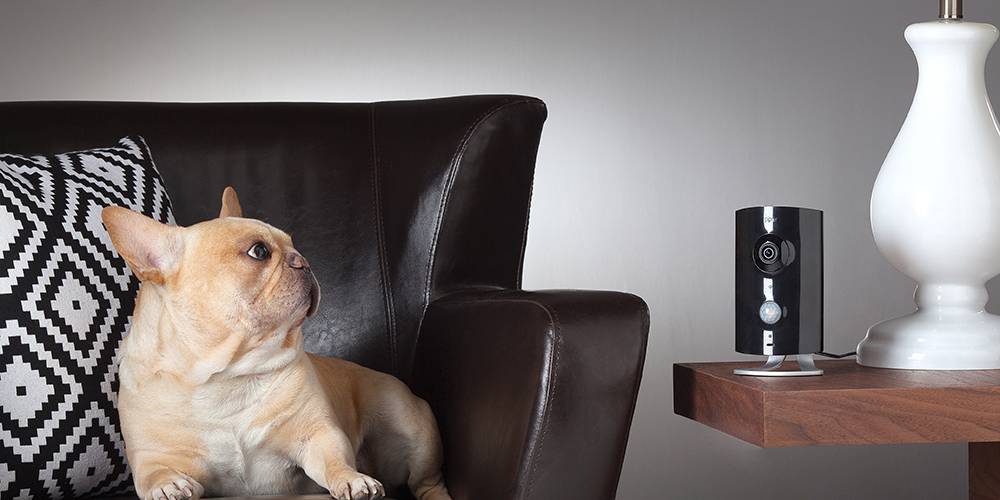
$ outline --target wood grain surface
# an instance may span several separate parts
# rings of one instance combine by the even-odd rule
[[[754,367],[757,363],[747,362],[674,364],[674,408],[677,413],[762,447],[872,444],[963,442],[1000,442],[1000,370],[964,371],[921,371],[878,369],[859,366],[852,359],[816,363],[827,373],[818,377],[768,378],[735,376],[732,369]]]

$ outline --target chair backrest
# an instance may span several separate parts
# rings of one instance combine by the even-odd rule
[[[178,223],[184,225],[217,216],[222,189],[228,184],[237,188],[247,216],[262,219],[290,233],[298,249],[310,260],[324,293],[319,312],[304,325],[307,351],[348,359],[407,379],[424,309],[436,297],[464,287],[519,288],[535,156],[546,111],[541,100],[519,96],[471,96],[430,100],[369,103],[243,103],[23,102],[0,103],[0,152],[46,154],[114,145],[121,136],[144,136],[166,183]]]

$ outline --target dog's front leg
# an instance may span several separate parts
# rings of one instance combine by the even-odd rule
[[[368,500],[380,498],[385,495],[385,490],[380,482],[356,470],[355,461],[355,452],[348,437],[341,431],[331,426],[315,433],[307,439],[300,453],[299,464],[307,475],[314,481],[329,491],[332,497],[338,500]]]

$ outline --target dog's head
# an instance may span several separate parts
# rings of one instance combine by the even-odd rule
[[[203,339],[211,344],[221,342],[237,335],[251,347],[275,335],[283,335],[296,327],[316,311],[320,296],[319,286],[306,260],[294,247],[289,235],[259,220],[244,218],[235,190],[228,186],[224,192],[219,217],[187,227],[165,225],[138,213],[119,207],[108,207],[103,210],[102,217],[113,244],[137,277],[145,284],[157,287],[173,312],[180,312],[186,325],[215,338]]]

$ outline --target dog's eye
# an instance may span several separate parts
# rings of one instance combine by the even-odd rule
[[[255,242],[250,248],[247,253],[250,257],[256,260],[262,261],[267,259],[270,257],[271,253],[265,244],[261,242]]]

